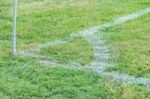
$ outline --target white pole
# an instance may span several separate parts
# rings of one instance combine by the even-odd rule
[[[16,53],[16,27],[17,13],[17,0],[13,0],[13,26],[12,39],[12,54],[15,55]]]

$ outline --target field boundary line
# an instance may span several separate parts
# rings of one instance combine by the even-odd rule
[[[106,44],[105,43],[103,39],[96,35],[99,33],[96,33],[102,29],[110,27],[124,23],[131,20],[135,19],[139,17],[150,13],[150,7],[147,8],[143,9],[131,14],[117,18],[110,22],[87,29],[86,30],[74,33],[72,33],[68,36],[64,38],[43,44],[39,45],[37,48],[37,49],[46,48],[50,46],[54,46],[63,44],[67,43],[72,40],[76,38],[77,37],[84,37],[91,45],[93,47],[94,57],[93,61],[86,67],[87,71],[92,71],[97,73],[101,75],[110,77],[118,81],[119,79],[120,83],[122,81],[129,84],[142,84],[148,86],[150,86],[150,80],[149,78],[139,77],[139,78],[126,74],[122,74],[114,72],[105,72],[106,68],[108,67],[112,67],[112,64],[109,64],[109,54],[110,54]],[[48,62],[46,63],[50,65],[51,62]],[[79,68],[77,65],[75,68]],[[42,63],[42,60],[41,61]],[[71,63],[70,64],[71,66]]]

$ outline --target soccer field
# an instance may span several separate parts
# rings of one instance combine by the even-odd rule
[[[150,99],[150,0],[18,0],[17,27],[17,49],[16,56],[12,56],[11,49],[12,17],[12,0],[0,0],[0,98],[3,99],[42,99],[109,99]]]

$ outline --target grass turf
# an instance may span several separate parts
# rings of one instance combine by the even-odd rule
[[[71,61],[78,63],[80,63],[82,65],[86,65],[90,63],[92,61],[93,57],[93,53],[92,48],[88,43],[87,41],[80,37],[81,38],[76,38],[76,39],[69,42],[69,43],[57,46],[52,47],[50,46],[51,47],[41,49],[39,53],[41,54],[39,55],[43,55],[47,57],[50,57],[56,60],[62,61],[64,63],[73,62]]]
[[[111,54],[110,62],[118,64],[115,67],[111,68],[109,68],[109,71],[118,71],[122,73],[127,73],[131,75],[135,75],[137,77],[145,77],[150,78],[150,38],[150,32],[149,34],[150,28],[149,29],[150,24],[149,19],[150,21],[150,15],[146,15],[139,18],[128,22],[124,24],[108,28],[102,30],[101,34],[103,34],[103,37],[110,46]]]
[[[57,99],[64,99],[68,98],[79,99],[84,98],[89,99],[93,98],[118,99],[129,99],[127,98],[134,99],[149,99],[149,92],[150,92],[149,88],[144,87],[137,85],[128,86],[123,84],[117,83],[108,78],[102,78],[95,74],[91,74],[81,71],[74,70],[70,70],[62,68],[57,67],[57,66],[52,68],[48,66],[39,64],[35,61],[33,59],[27,58],[29,59],[23,58],[24,59],[18,58],[13,59],[15,58],[9,57],[11,58],[7,58],[7,63],[3,61],[0,61],[1,66],[0,67],[1,72],[0,73],[0,97],[3,99],[20,99],[20,98],[24,99],[28,98],[39,99],[43,98],[48,99],[46,98]]]
[[[17,57],[15,58],[11,56],[11,36],[12,28],[11,24],[12,20],[11,13],[11,0],[0,0],[0,98],[8,99],[11,98],[40,98],[52,98],[57,99],[62,98],[78,98],[76,99],[85,98],[99,98],[114,99],[118,98],[137,99],[149,99],[150,89],[145,87],[141,85],[129,85],[117,84],[109,79],[103,78],[95,74],[91,74],[80,71],[63,69],[56,66],[53,68],[39,64],[35,60],[28,58],[21,58]],[[62,0],[19,0],[18,14],[17,33],[18,38],[17,41],[18,46],[17,50],[30,49],[35,48],[36,45],[64,37],[72,32],[80,31],[89,27],[97,25],[102,24],[113,19],[113,18],[118,17],[121,15],[125,15],[138,10],[149,6],[150,2],[146,0],[141,1],[137,0],[131,1],[132,0],[125,1],[127,0]],[[78,44],[75,43],[85,44],[85,41],[81,39],[70,43],[65,45],[65,47],[68,51],[66,58],[60,60],[66,60],[71,59],[71,61],[78,61],[85,64],[91,59],[91,55],[84,55],[87,53],[83,53],[84,57],[87,57],[87,61],[82,59],[83,55],[70,55],[68,48],[71,46],[78,48]],[[43,52],[42,54],[46,54],[50,51],[57,59],[62,55],[64,55],[63,50],[64,46],[56,47],[58,53],[59,50],[59,56],[54,51],[55,48],[51,48]],[[80,50],[87,48],[91,46],[86,43],[86,47]],[[87,54],[91,53],[88,48]]]

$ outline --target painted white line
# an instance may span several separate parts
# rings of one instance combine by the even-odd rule
[[[87,29],[83,31],[75,33],[73,33],[64,39],[56,40],[53,42],[49,42],[45,44],[40,45],[38,48],[46,48],[50,46],[54,46],[67,43],[68,42],[76,38],[77,37],[83,37],[90,43],[93,48],[94,56],[94,60],[87,66],[87,70],[93,71],[99,73],[101,75],[111,77],[115,79],[115,80],[119,80],[118,79],[127,83],[143,84],[146,85],[150,86],[150,79],[142,77],[138,78],[125,74],[121,74],[114,72],[105,72],[105,70],[107,67],[111,67],[112,65],[108,63],[109,59],[108,61],[109,55],[109,51],[103,40],[96,34],[99,30],[109,27],[121,24],[130,20],[132,20],[144,15],[150,13],[150,8],[145,8],[147,9],[140,10],[132,14],[118,18],[112,21],[102,25],[96,26],[92,28]],[[74,68],[78,69],[79,63],[77,67],[72,65]],[[51,62],[46,62],[49,64],[51,64]],[[71,65],[71,63],[67,64],[70,65]]]
[[[136,19],[137,18],[146,14],[149,14],[150,12],[150,8],[145,8],[147,9],[140,10],[134,13],[124,16],[118,18],[113,20],[113,21],[106,23],[105,24],[93,27],[79,32],[72,33],[68,36],[67,36],[64,38],[58,40],[47,42],[49,43],[42,44],[37,47],[40,48],[47,48],[49,46],[56,46],[58,45],[67,43],[72,40],[76,38],[81,36],[82,35],[89,35],[89,33],[93,34],[93,33],[97,32],[97,31],[105,28],[110,27],[121,24],[130,20]]]
[[[24,57],[30,57],[38,60],[38,62],[45,64],[49,65],[47,64],[51,65],[53,64],[54,65],[63,66],[63,68],[66,64],[67,66],[65,67],[70,68],[79,68],[79,67],[83,68],[84,67],[80,64],[75,62],[68,62],[67,64],[53,59],[54,58],[44,56],[42,55],[36,54],[32,52],[26,51],[27,52],[23,51],[22,52],[18,52],[17,55],[17,56]]]
[[[50,46],[55,46],[67,43],[72,40],[73,40],[78,37],[81,37],[82,34],[82,36],[85,35],[90,35],[89,33],[93,34],[93,33],[97,32],[97,31],[105,28],[110,27],[121,24],[130,20],[136,19],[137,18],[146,14],[149,14],[150,12],[150,8],[145,8],[147,9],[140,10],[134,13],[124,16],[118,18],[113,20],[113,21],[106,23],[105,24],[93,27],[79,32],[72,33],[68,36],[67,36],[64,38],[48,42],[44,44],[42,44],[38,46],[37,45],[37,49],[31,49],[33,50],[37,50],[41,48],[46,48]]]
[[[121,74],[114,72],[107,72],[109,73],[105,72],[103,73],[102,74],[102,75],[111,77],[118,81],[123,81],[128,84],[142,84],[148,86],[150,86],[150,79],[149,78],[139,77],[137,79],[137,77],[126,74]]]

